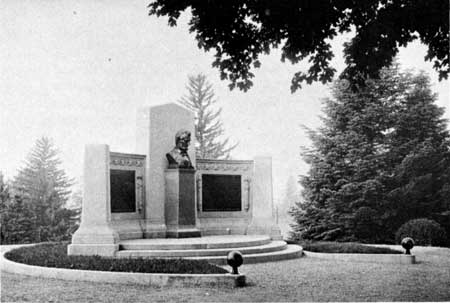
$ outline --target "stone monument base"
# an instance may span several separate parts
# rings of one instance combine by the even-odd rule
[[[68,255],[96,255],[110,257],[114,257],[119,249],[119,244],[72,244],[68,245]]]
[[[268,218],[264,220],[257,220],[253,219],[253,220],[248,227],[247,232],[248,235],[266,235],[270,236],[272,240],[282,240],[281,230],[280,230],[279,226],[275,223],[274,223],[272,218]]]
[[[201,233],[199,229],[195,228],[183,228],[177,227],[179,228],[173,228],[173,229],[169,227],[169,228],[166,233],[166,237],[169,238],[182,238],[197,237],[201,237]]]
[[[146,220],[145,227],[144,238],[165,238],[166,236],[166,230],[167,230],[166,226],[164,222],[162,224],[161,222],[157,223],[151,222],[150,220]]]
[[[68,247],[68,255],[91,255],[110,256],[114,256],[119,249],[119,237],[117,233],[108,226],[97,226],[87,227],[82,225],[75,233],[72,238],[72,243]]]
[[[166,191],[165,200],[166,198],[165,208],[166,224],[167,228],[166,237],[171,238],[201,237],[201,233],[196,224],[196,210],[195,187],[195,169],[188,169],[175,168],[165,170],[165,185]]]

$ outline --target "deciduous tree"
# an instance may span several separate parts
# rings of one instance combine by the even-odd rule
[[[333,54],[330,41],[338,35],[350,31],[354,31],[354,37],[345,46],[344,52],[347,66],[342,75],[349,80],[362,79],[368,76],[377,79],[380,68],[390,65],[400,46],[404,46],[417,39],[429,47],[425,59],[433,62],[440,78],[447,78],[449,70],[449,1],[443,0],[430,1],[424,0],[397,0],[393,1],[381,0],[349,1],[321,0],[306,0],[302,1],[286,0],[274,1],[270,0],[182,1],[154,0],[149,6],[151,15],[166,16],[170,26],[176,26],[181,13],[189,8],[191,15],[189,31],[194,34],[200,48],[206,51],[216,51],[213,66],[219,69],[222,80],[228,79],[230,89],[237,87],[246,92],[252,85],[253,74],[252,69],[260,66],[260,55],[269,53],[272,48],[281,48],[281,58],[283,62],[287,60],[294,64],[306,59],[309,63],[309,70],[296,72],[291,81],[291,91],[298,89],[303,82],[310,83],[317,81],[324,83],[331,81],[336,71],[330,64]]]

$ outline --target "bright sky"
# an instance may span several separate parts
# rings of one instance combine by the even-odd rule
[[[136,108],[177,101],[184,93],[188,74],[204,73],[213,84],[216,95],[223,110],[222,118],[227,135],[240,143],[232,155],[238,159],[250,159],[256,155],[269,155],[273,157],[275,201],[282,199],[288,177],[306,173],[307,167],[300,157],[300,146],[310,143],[300,126],[318,127],[321,100],[329,94],[328,87],[320,84],[305,87],[294,94],[289,90],[291,76],[303,67],[280,63],[278,50],[262,59],[262,67],[255,72],[254,86],[249,92],[229,91],[226,82],[220,81],[218,70],[211,68],[213,56],[198,49],[193,35],[188,33],[186,15],[175,28],[168,27],[166,20],[148,16],[146,6],[150,0],[80,1],[69,0],[61,1],[37,1],[3,0],[0,4],[0,110],[0,169],[9,178],[13,177],[38,138],[44,135],[51,137],[59,150],[61,159],[68,175],[81,182],[83,151],[85,143],[108,143],[112,151],[135,152]],[[417,42],[400,51],[399,61],[404,68],[422,69],[430,73],[434,91],[439,94],[438,104],[446,107],[446,118],[450,118],[449,81],[438,82],[437,73],[432,70],[432,64],[423,60],[426,48]],[[341,36],[333,43],[336,56],[333,64],[340,72],[343,68],[342,43],[351,36]]]

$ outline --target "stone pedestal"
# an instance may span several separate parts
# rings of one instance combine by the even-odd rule
[[[165,170],[168,164],[165,154],[175,146],[174,135],[181,129],[185,129],[195,134],[194,121],[194,114],[190,111],[173,103],[150,107],[145,107],[138,110],[137,117],[137,126],[136,145],[137,153],[146,155],[145,180],[145,186],[146,190],[144,207],[145,217],[145,231],[144,233],[146,238],[158,238],[166,236],[165,212]],[[188,152],[195,168],[195,149],[191,148]],[[191,137],[191,146],[195,146],[195,136]]]
[[[253,199],[252,208],[252,220],[247,230],[247,234],[254,235],[269,235],[274,240],[278,240],[282,239],[281,233],[280,229],[276,223],[273,214],[273,203],[272,180],[272,161],[271,157],[256,157],[254,160],[253,187],[252,194]]]
[[[119,237],[116,231],[111,228],[110,189],[109,149],[108,145],[88,145],[85,147],[84,166],[84,187],[81,223],[79,228],[72,237],[72,243],[68,247],[68,255],[91,255],[114,256],[118,248]]]
[[[166,236],[172,238],[176,238],[197,237],[201,236],[201,231],[197,228],[195,186],[195,169],[165,169],[165,218],[167,229]]]

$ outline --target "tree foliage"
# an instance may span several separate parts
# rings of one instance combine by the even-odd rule
[[[0,230],[1,234],[1,244],[22,243],[32,243],[35,237],[35,218],[31,209],[25,204],[24,204],[20,196],[11,197],[10,186],[5,180],[0,171],[0,220],[1,226]]]
[[[358,240],[376,242],[393,241],[395,232],[401,224],[411,219],[421,217],[434,218],[440,222],[448,221],[450,208],[449,194],[450,184],[450,137],[446,127],[446,121],[442,118],[443,110],[434,104],[436,97],[430,90],[429,79],[423,74],[414,75],[398,71],[398,65],[380,71],[380,78],[375,80],[368,79],[358,91],[351,89],[347,80],[336,81],[333,91],[333,98],[326,101],[322,127],[316,131],[308,130],[314,148],[306,150],[303,156],[310,165],[310,170],[307,176],[302,177],[304,203],[298,203],[292,213],[296,221],[294,228],[298,235],[307,239],[330,240]]]
[[[298,180],[297,182],[293,176],[289,176],[286,183],[285,192],[284,196],[280,205],[279,204],[278,212],[279,214],[282,218],[289,217],[289,210],[297,203],[299,199]]]
[[[215,109],[214,106],[217,101],[211,84],[207,80],[205,75],[200,74],[196,76],[189,76],[186,88],[188,93],[181,98],[179,102],[191,110],[195,113],[196,157],[204,159],[229,159],[230,153],[238,144],[229,145],[229,138],[221,140],[224,133],[223,125],[220,119],[221,109]]]
[[[411,220],[405,223],[400,227],[396,233],[396,242],[399,243],[406,237],[410,237],[414,239],[415,245],[419,245],[423,246],[427,245],[438,246],[450,245],[450,241],[445,231],[436,221],[428,219],[419,218]]]
[[[14,195],[18,197],[21,205],[23,204],[26,209],[31,211],[34,218],[35,237],[34,242],[46,241],[63,240],[69,239],[76,226],[79,213],[78,209],[71,210],[66,208],[72,182],[66,175],[64,171],[58,167],[61,163],[58,157],[58,152],[54,147],[50,139],[43,137],[36,141],[35,145],[31,152],[26,159],[24,167],[20,169],[12,184]]]
[[[449,0],[428,1],[424,0],[411,1],[407,0],[375,0],[355,1],[311,0],[297,1],[290,0],[272,1],[268,0],[224,1],[179,1],[155,0],[149,5],[150,15],[167,16],[169,25],[175,27],[182,12],[190,8],[191,16],[189,24],[189,31],[194,33],[200,49],[206,51],[215,50],[215,58],[212,65],[220,70],[222,80],[228,79],[230,89],[237,87],[246,92],[252,85],[253,74],[252,69],[260,66],[260,55],[269,53],[272,48],[281,48],[281,60],[295,64],[302,60],[308,60],[309,68],[307,72],[299,71],[292,77],[291,86],[292,92],[301,87],[302,82],[311,83],[315,81],[330,82],[336,71],[330,64],[333,55],[330,42],[335,36],[352,30],[356,35],[343,46],[347,67],[341,76],[354,80],[357,76],[377,78],[380,68],[390,65],[399,47],[417,39],[429,47],[425,59],[434,62],[434,67],[439,73],[439,79],[447,78],[449,70]]]

